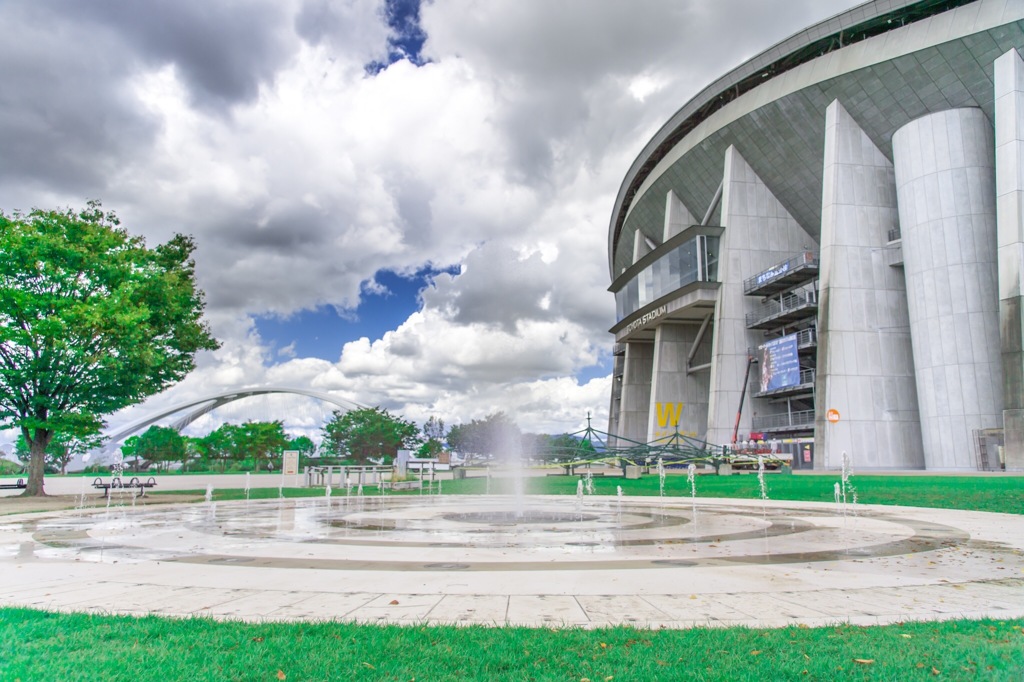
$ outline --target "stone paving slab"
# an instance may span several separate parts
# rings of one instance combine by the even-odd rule
[[[374,515],[362,513],[356,529],[333,523],[346,515],[345,507],[274,501],[247,510],[233,504],[145,507],[96,512],[86,510],[5,516],[0,525],[0,605],[102,613],[192,615],[253,621],[282,620],[594,627],[621,624],[650,627],[830,625],[840,622],[870,625],[904,621],[969,617],[1024,618],[1024,516],[863,506],[860,519],[837,519],[825,504],[772,503],[763,517],[760,502],[701,500],[698,525],[686,524],[689,500],[658,505],[642,499],[629,507],[629,527],[614,528],[615,509],[606,502],[582,510],[588,521],[576,525],[573,506],[519,536],[505,525],[482,522],[459,537],[460,522],[447,515],[474,500],[394,502],[380,513],[415,524],[441,523],[445,533],[436,541],[428,530],[374,531]],[[540,500],[541,507],[558,509],[555,502]],[[246,512],[259,519],[248,527]],[[700,519],[710,536],[701,537]]]

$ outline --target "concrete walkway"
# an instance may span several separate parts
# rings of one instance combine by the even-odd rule
[[[911,620],[1024,617],[1024,516],[880,506],[839,507],[826,504],[699,499],[696,508],[690,499],[532,497],[522,510],[509,497],[419,496],[281,500],[181,505],[124,506],[0,516],[0,605],[121,614],[197,615],[246,620],[335,620],[371,622],[595,627],[622,624],[650,627],[823,625],[841,622],[871,625]]]

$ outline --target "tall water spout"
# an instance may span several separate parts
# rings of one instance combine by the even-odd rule
[[[687,477],[691,490],[691,498],[693,522],[696,523],[697,512],[696,495],[696,465],[691,462],[687,467]]]
[[[659,483],[659,493],[660,497],[664,497],[666,473],[662,457],[659,456],[657,463],[658,467]]]

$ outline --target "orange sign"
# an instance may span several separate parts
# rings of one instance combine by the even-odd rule
[[[829,409],[826,414],[827,420],[831,423],[837,423],[840,419],[840,414],[838,410],[834,409]]]

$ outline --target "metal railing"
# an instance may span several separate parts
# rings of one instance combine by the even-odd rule
[[[815,418],[815,410],[803,410],[789,413],[762,416],[753,418],[752,422],[753,430],[758,431],[787,428],[804,428],[813,427]]]
[[[774,281],[806,265],[818,266],[819,262],[819,257],[817,253],[807,251],[797,255],[783,262],[777,264],[749,278],[744,281],[744,292],[748,293]]]
[[[389,466],[353,466],[332,465],[328,466],[305,466],[305,487],[324,487],[329,486],[335,489],[368,485],[378,485],[386,473],[389,477],[393,468]]]
[[[788,293],[780,298],[763,304],[756,310],[746,315],[746,323],[748,327],[781,314],[803,308],[817,305],[817,296],[815,290],[799,293]]]
[[[817,337],[816,328],[812,327],[796,332],[797,338],[797,345],[798,349],[803,349],[813,347],[817,345]],[[748,347],[747,352],[748,356],[753,357],[755,361],[760,361],[760,352],[758,347]]]
[[[781,394],[791,391],[798,390],[808,385],[813,386],[815,381],[816,373],[816,369],[801,369],[799,376],[799,381],[797,384],[776,388],[766,391],[754,393],[752,397],[763,397],[772,395]]]

